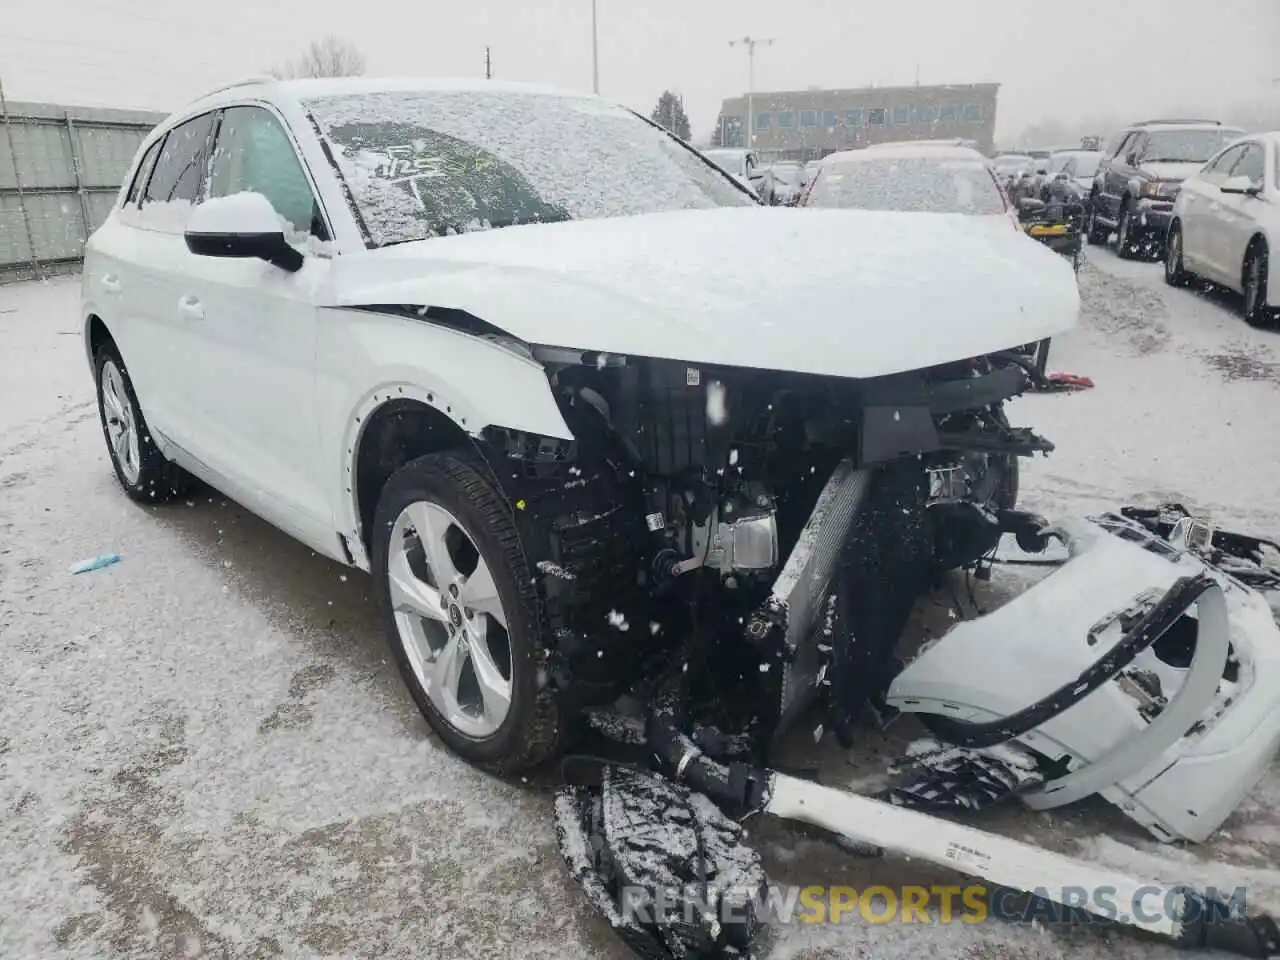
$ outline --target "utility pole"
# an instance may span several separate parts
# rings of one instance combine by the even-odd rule
[[[593,77],[593,93],[598,95],[600,91],[599,82],[598,39],[597,4],[597,0],[592,0],[591,8],[592,16],[592,55]]]
[[[759,39],[746,36],[741,39],[728,41],[731,47],[742,45],[747,48],[748,56],[748,81],[747,104],[746,149],[753,149],[754,129],[754,109],[753,105],[754,83],[754,63],[755,49],[757,45],[771,46],[775,42],[775,38],[765,38]]]
[[[492,79],[491,56],[490,46],[486,45],[485,50],[485,75],[486,79]]]

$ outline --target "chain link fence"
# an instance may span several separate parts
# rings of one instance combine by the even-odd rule
[[[76,270],[81,260],[85,241],[110,210],[137,149],[149,131],[166,116],[161,113],[65,106],[52,104],[5,102],[0,109],[0,282],[42,277]]]

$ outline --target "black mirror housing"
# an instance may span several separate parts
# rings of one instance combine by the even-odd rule
[[[185,232],[184,239],[188,249],[193,255],[225,258],[260,259],[289,272],[296,272],[302,268],[304,261],[303,254],[287,242],[282,231],[261,233],[225,233]]]

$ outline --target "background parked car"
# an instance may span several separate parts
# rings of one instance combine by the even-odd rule
[[[845,151],[829,155],[819,163],[817,173],[800,204],[809,207],[837,207],[914,212],[961,213],[1001,220],[1018,228],[1017,216],[999,185],[990,163],[977,151],[966,148],[900,144],[893,148]]]
[[[1165,258],[1165,281],[1180,286],[1196,275],[1243,294],[1244,318],[1254,326],[1270,325],[1276,318],[1275,302],[1280,299],[1280,290],[1273,296],[1269,288],[1269,253],[1280,240],[1280,184],[1277,179],[1277,164],[1280,160],[1280,133],[1269,133],[1241,140],[1219,152],[1205,167],[1185,180],[1174,204]]]
[[[1244,134],[1244,130],[1213,121],[1191,120],[1153,120],[1128,127],[1117,136],[1097,175],[1091,199],[1088,238],[1091,243],[1105,243],[1113,228],[1118,235],[1118,254],[1130,259],[1145,253],[1163,253],[1164,240],[1181,183],[1229,142]]]
[[[765,203],[772,205],[774,193],[774,176],[762,169],[757,152],[741,148],[716,148],[703,151],[703,155],[721,169],[752,190]]]
[[[780,205],[795,205],[799,199],[805,183],[804,169],[800,163],[784,161],[772,164],[769,168],[773,178],[774,196],[774,203]]]
[[[1041,198],[1047,202],[1054,199],[1075,201],[1087,204],[1103,154],[1098,151],[1076,150],[1064,150],[1056,153],[1050,158],[1049,173],[1042,181]]]
[[[1035,161],[1030,155],[1019,153],[1003,153],[997,155],[992,162],[997,175],[1003,180],[1012,178],[1024,171],[1034,171]]]

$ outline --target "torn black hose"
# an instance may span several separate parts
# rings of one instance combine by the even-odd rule
[[[1130,664],[1139,654],[1153,645],[1198,597],[1216,583],[1204,573],[1180,578],[1122,638],[1113,648],[1075,678],[1034,703],[1008,716],[985,722],[946,721],[945,740],[952,745],[973,748],[990,747],[1022,735],[1064,711],[1113,678]]]
[[[675,780],[684,782],[713,801],[719,807],[735,817],[762,810],[767,801],[769,773],[742,762],[720,764],[707,757],[683,731],[684,717],[677,679],[668,683],[656,696],[648,719],[647,738],[661,772]]]

